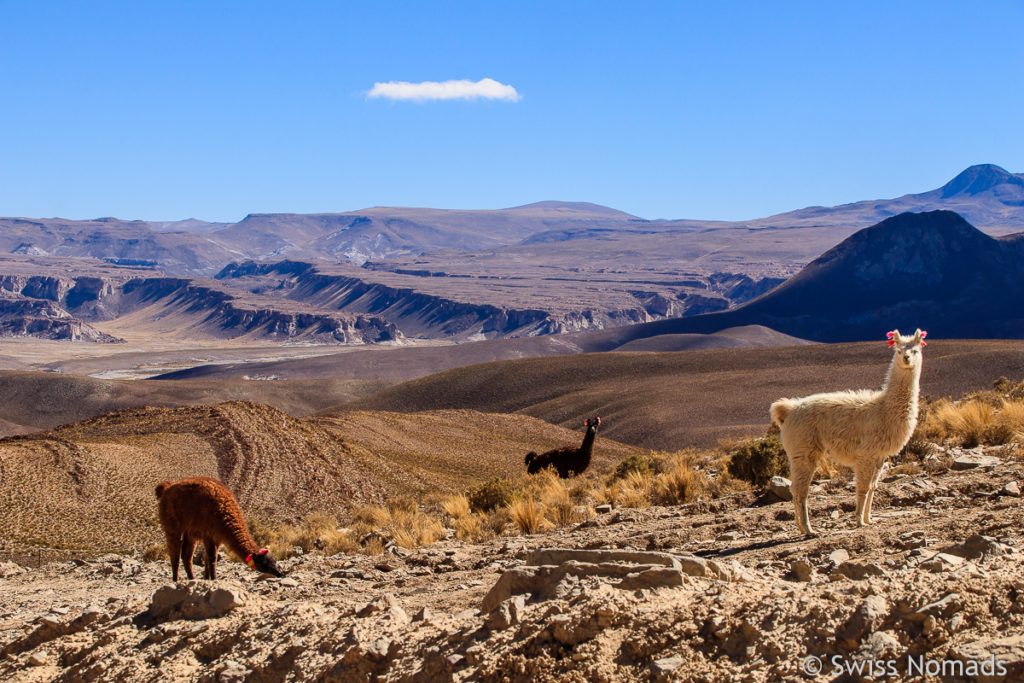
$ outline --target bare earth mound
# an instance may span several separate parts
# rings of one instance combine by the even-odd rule
[[[163,480],[205,475],[225,481],[247,513],[268,524],[292,523],[319,511],[344,519],[354,507],[402,495],[420,496],[427,493],[459,493],[487,479],[525,473],[523,458],[527,451],[578,443],[581,434],[525,416],[490,415],[468,410],[418,414],[376,413],[345,413],[332,418],[297,419],[269,406],[246,402],[172,408],[136,408],[95,418],[48,432],[0,439],[0,528],[4,529],[0,551],[42,547],[94,552],[137,550],[164,539],[156,515],[155,485]],[[598,438],[593,469],[604,470],[627,456],[648,451]]]

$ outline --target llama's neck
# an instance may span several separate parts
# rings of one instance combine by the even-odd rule
[[[244,561],[247,556],[258,552],[259,548],[246,528],[236,520],[225,520],[222,539],[221,540],[237,557]]]
[[[885,384],[880,397],[884,403],[892,410],[903,414],[909,420],[916,421],[918,412],[919,382],[921,371],[921,365],[919,361],[913,368],[905,368],[895,355],[888,371]]]
[[[585,459],[588,464],[592,455],[593,447],[596,436],[596,428],[588,428],[581,446],[579,452]]]

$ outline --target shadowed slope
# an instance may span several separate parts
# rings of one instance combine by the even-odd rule
[[[263,402],[296,416],[302,416],[331,405],[369,395],[390,383],[371,380],[271,381],[211,381],[149,382],[125,380],[105,380],[53,373],[10,371],[0,371],[0,395],[5,396],[0,407],[0,426],[1,434],[21,433],[51,428],[113,411],[144,405],[169,406],[208,404],[231,400],[249,400]]]
[[[883,338],[876,342],[753,349],[736,349],[663,353],[625,353],[589,354],[499,362],[461,368],[403,383],[371,397],[322,412],[327,415],[341,408],[399,411],[470,408],[490,412],[518,412],[566,426],[576,427],[580,415],[600,414],[604,421],[601,436],[648,448],[672,450],[691,445],[713,446],[722,438],[762,435],[769,425],[768,406],[781,396],[798,396],[821,391],[880,388],[891,356]],[[922,393],[933,396],[959,395],[968,390],[989,385],[1000,376],[1019,377],[1024,367],[1024,341],[954,341],[933,338],[925,353]]]
[[[936,211],[918,214],[902,214],[857,232],[772,291],[733,310],[674,320],[660,321],[639,326],[648,333],[708,332],[739,325],[761,324],[788,334],[819,341],[861,340],[875,337],[880,329],[920,327],[945,338],[1024,338],[1024,255],[1018,235],[995,239],[979,231],[953,212]]]

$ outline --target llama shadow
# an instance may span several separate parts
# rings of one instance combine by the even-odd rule
[[[766,550],[790,544],[799,544],[813,539],[813,536],[807,536],[799,534],[790,537],[754,542],[736,547],[696,551],[693,553],[698,556],[705,558],[720,558],[734,555],[749,551]]]

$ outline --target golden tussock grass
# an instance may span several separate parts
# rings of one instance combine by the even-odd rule
[[[1000,445],[1024,440],[1024,400],[1009,400],[999,397],[994,400],[987,396],[974,396],[955,402],[943,399],[926,406],[911,442],[934,442],[971,448],[980,445]]]

